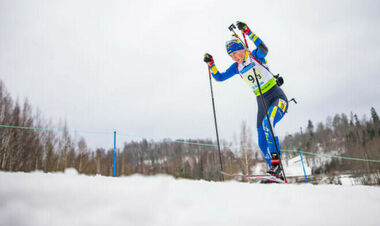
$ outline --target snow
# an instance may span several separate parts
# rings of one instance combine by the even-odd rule
[[[367,186],[312,185],[308,184],[297,185],[293,184],[258,184],[240,183],[235,181],[223,182],[213,182],[178,179],[166,175],[146,176],[137,175],[115,178],[110,177],[78,175],[75,170],[68,170],[64,173],[44,173],[40,172],[24,173],[0,172],[0,225],[43,225],[178,225],[322,225],[380,225],[380,188]]]
[[[251,167],[251,170],[252,174],[260,175],[261,174],[265,174],[265,172],[269,169],[267,163],[263,162],[261,163],[257,163],[255,166]],[[241,174],[243,174],[242,172]]]
[[[289,159],[286,163],[284,160],[284,169],[286,173],[286,176],[290,177],[293,176],[304,176],[304,173],[301,158],[302,157],[298,156],[291,159]],[[303,158],[303,159],[306,175],[311,175],[312,170],[307,163],[304,157]]]
[[[355,181],[354,179],[349,176],[351,175],[341,175],[339,178],[341,183],[343,184],[341,185],[355,185]]]
[[[298,156],[283,162],[282,161],[285,171],[287,177],[300,176],[304,177],[304,173],[300,156]],[[251,166],[251,170],[252,174],[265,174],[266,172],[269,168],[266,162],[261,162],[263,163],[258,163],[252,167]],[[311,175],[312,170],[305,160],[303,156],[305,170],[307,175]]]

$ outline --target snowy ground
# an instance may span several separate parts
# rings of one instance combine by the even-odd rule
[[[0,225],[10,226],[15,225],[161,225],[165,226],[176,225],[217,225],[345,225],[380,225],[380,188],[364,186],[306,185],[272,184],[253,184],[233,182],[214,182],[183,180],[177,180],[169,176],[159,176],[145,177],[137,175],[128,177],[118,178],[79,175],[73,170],[69,170],[65,173],[45,174],[40,172],[28,173],[18,173],[0,172]]]
[[[286,176],[290,177],[295,176],[299,176],[304,177],[304,173],[302,164],[300,156],[298,156],[283,162],[282,161],[286,174]],[[267,163],[263,162],[262,163],[258,163],[251,168],[252,174],[265,174],[268,169],[269,169]],[[312,168],[307,164],[304,157],[304,163],[305,171],[307,175],[311,175]],[[243,172],[239,172],[237,173],[243,174]],[[238,172],[233,172],[236,173]]]

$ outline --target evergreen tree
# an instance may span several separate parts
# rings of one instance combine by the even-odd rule
[[[380,120],[378,115],[375,109],[373,108],[375,107],[371,107],[371,114],[373,125],[374,132],[375,134],[373,135],[377,136],[375,135],[380,135]]]
[[[371,116],[374,124],[376,124],[380,123],[379,117],[375,109],[373,108],[375,107],[371,107],[371,111],[370,109],[371,112]]]
[[[313,124],[311,120],[308,120],[307,131],[308,134],[312,136],[313,134],[314,128]]]

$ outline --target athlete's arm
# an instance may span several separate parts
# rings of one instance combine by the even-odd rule
[[[268,49],[267,47],[259,37],[253,32],[251,30],[244,22],[238,21],[237,24],[238,28],[246,34],[253,42],[257,48],[256,49],[252,51],[253,56],[261,61],[261,63],[266,63],[266,60],[264,59],[268,53]]]
[[[219,72],[215,64],[211,65],[210,70],[211,68],[212,76],[213,76],[215,80],[219,81],[223,81],[230,78],[236,74],[240,73],[239,72],[237,67],[237,63],[235,62],[224,72]]]
[[[204,62],[208,65],[212,75],[216,81],[223,81],[233,76],[239,72],[237,68],[237,63],[232,64],[226,71],[227,72],[219,72],[215,65],[213,57],[209,54],[208,53],[204,54]]]

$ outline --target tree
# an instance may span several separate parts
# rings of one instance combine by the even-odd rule
[[[308,120],[307,131],[307,133],[311,136],[313,136],[314,127],[312,121],[310,120]]]
[[[85,139],[82,137],[81,137],[78,143],[79,155],[79,164],[78,169],[79,173],[82,173],[87,165],[88,163],[87,146]]]
[[[380,135],[380,120],[378,115],[375,109],[373,108],[375,107],[371,107],[371,114],[373,125],[374,125],[375,135]]]
[[[252,158],[252,151],[249,150],[252,145],[252,133],[250,129],[247,125],[245,121],[243,121],[241,125],[240,142],[240,147],[244,157],[242,163],[243,166],[242,169],[244,173],[249,174],[251,173],[250,170]]]
[[[370,112],[371,110],[371,116],[374,124],[376,124],[380,122],[379,117],[375,109],[373,108],[375,107],[371,107]]]

